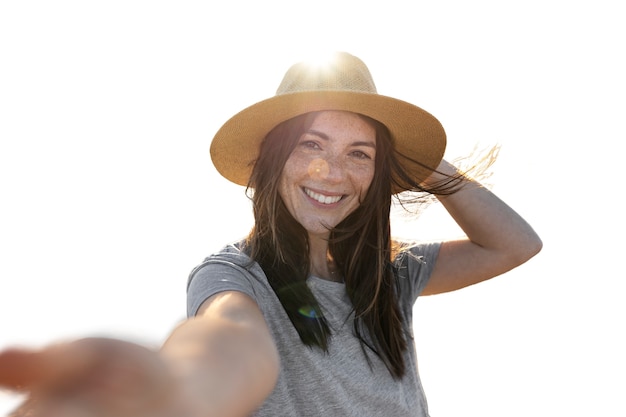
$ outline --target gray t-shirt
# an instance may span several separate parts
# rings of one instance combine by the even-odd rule
[[[379,416],[391,417],[400,416],[428,417],[427,404],[418,374],[412,329],[413,304],[429,279],[440,247],[439,243],[415,245],[397,258],[400,306],[409,338],[409,347],[404,355],[406,372],[402,380],[394,379],[382,361],[371,351],[366,356],[360,342],[353,332],[353,312],[344,284],[325,280],[311,276],[307,282],[319,303],[332,331],[332,335],[327,353],[316,347],[312,348],[303,344],[258,263],[254,262],[235,245],[230,245],[208,258],[191,273],[188,288],[188,316],[193,316],[204,301],[214,294],[225,291],[241,291],[256,300],[271,331],[280,355],[281,369],[276,387],[254,416],[261,417],[300,416],[335,416],[356,417]]]

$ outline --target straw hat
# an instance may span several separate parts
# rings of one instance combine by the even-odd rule
[[[261,142],[274,127],[284,121],[308,112],[326,110],[341,110],[363,114],[383,123],[390,131],[394,147],[402,154],[420,162],[431,170],[414,164],[404,166],[419,180],[424,179],[437,167],[443,156],[446,144],[446,135],[441,123],[433,116],[419,107],[397,99],[377,94],[375,85],[367,67],[358,57],[345,53],[336,53],[326,66],[313,66],[306,63],[297,63],[287,71],[275,96],[257,103],[241,111],[226,122],[215,135],[211,144],[211,158],[218,172],[227,179],[239,185],[247,185],[254,163],[257,158]],[[393,192],[404,191],[399,189]]]

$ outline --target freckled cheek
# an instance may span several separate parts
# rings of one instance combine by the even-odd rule
[[[371,185],[373,180],[374,174],[373,170],[366,170],[356,173],[353,177],[353,184],[355,184],[355,188],[361,190],[361,196],[364,197],[369,189]]]
[[[279,180],[278,192],[280,196],[285,202],[288,197],[289,193],[289,188],[288,173],[284,171]]]
[[[283,169],[278,186],[278,193],[290,213],[294,216],[294,208],[295,198],[298,193],[298,181],[297,183],[298,175],[297,170],[294,171],[294,166],[291,164],[287,164]]]
[[[324,161],[320,159],[301,158],[296,155],[292,155],[285,165],[282,176],[288,182],[292,182],[299,181],[318,172],[318,173],[324,170]]]

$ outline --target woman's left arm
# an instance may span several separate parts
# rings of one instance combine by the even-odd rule
[[[423,294],[428,295],[452,291],[487,280],[510,270],[529,260],[542,249],[542,241],[529,224],[508,205],[479,183],[464,176],[462,187],[451,195],[438,197],[445,208],[465,233],[466,239],[447,241],[442,244],[433,272]],[[443,160],[434,174],[426,180],[426,184],[432,184],[444,178],[442,175],[457,175],[458,171],[453,165]]]

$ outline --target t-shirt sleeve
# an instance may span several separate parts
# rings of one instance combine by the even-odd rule
[[[396,258],[396,265],[402,298],[412,304],[422,292],[427,284],[431,275],[441,246],[441,242],[430,242],[417,244],[408,247]]]
[[[226,291],[238,291],[244,293],[255,299],[255,293],[253,284],[251,280],[250,272],[245,268],[233,262],[226,259],[214,258],[208,258],[205,262],[192,271],[189,280],[187,290],[187,316],[191,317],[196,315],[199,308],[205,300],[218,293]]]

